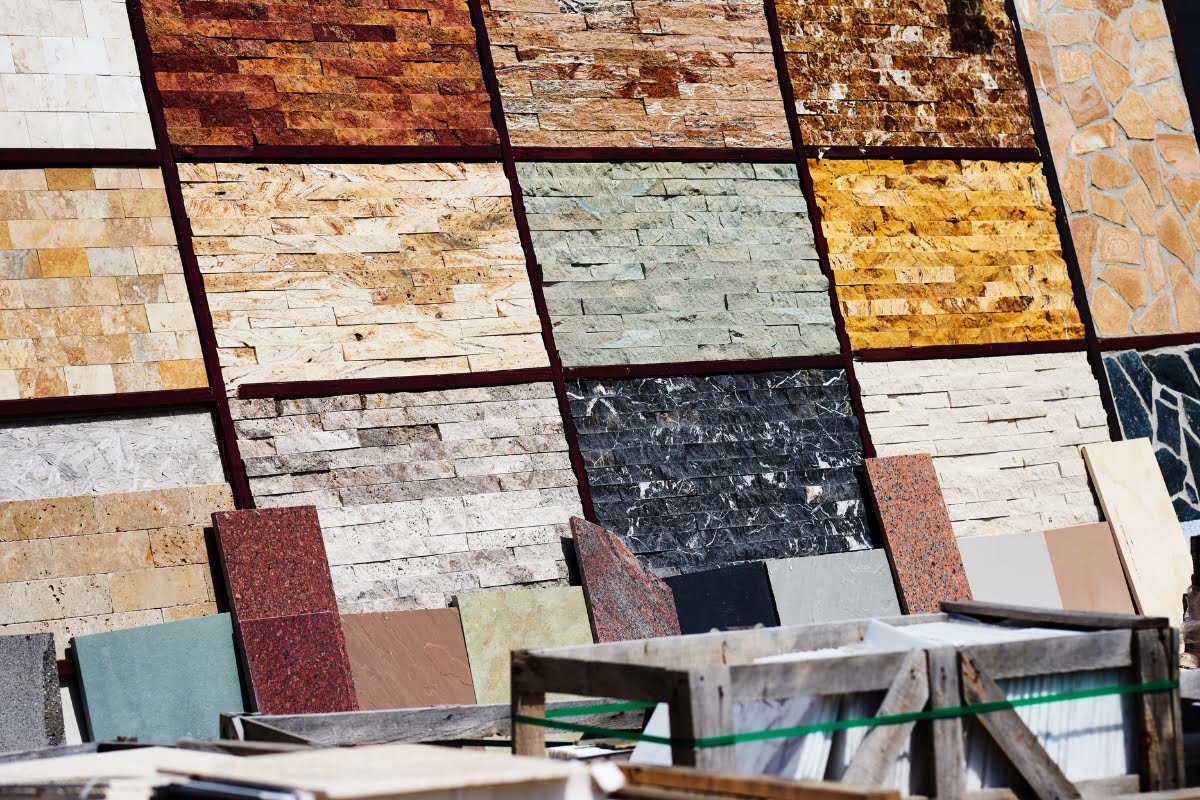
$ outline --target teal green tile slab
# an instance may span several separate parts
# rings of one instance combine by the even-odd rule
[[[144,742],[171,742],[182,737],[209,739],[219,737],[219,713],[244,711],[230,615],[222,614],[157,625],[75,637],[74,651],[82,688],[85,715],[93,740],[102,741],[120,736],[135,737]]]

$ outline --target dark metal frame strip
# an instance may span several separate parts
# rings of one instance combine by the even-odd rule
[[[323,163],[366,163],[497,162],[501,160],[500,146],[373,146],[369,145],[325,146],[272,146],[236,147],[214,146],[185,146],[173,145],[171,149],[176,161],[180,163],[204,162],[229,163],[275,163],[298,164]]]
[[[304,381],[239,384],[237,392],[238,399],[296,399],[357,394],[411,392],[493,387],[535,382],[553,381],[553,374],[549,367],[466,373],[317,381]]]
[[[161,165],[161,156],[158,149],[106,149],[56,148],[0,148],[0,168],[92,167],[99,166],[151,167]]]
[[[165,410],[201,406],[211,406],[213,402],[213,392],[209,387],[188,389],[135,392],[110,394],[82,395],[20,399],[0,401],[0,417],[5,419],[65,414],[73,415],[118,413],[132,410],[161,409]]]

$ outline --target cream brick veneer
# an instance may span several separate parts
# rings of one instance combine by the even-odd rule
[[[1108,440],[1107,421],[1095,379],[1083,352],[1004,357],[860,364],[856,367],[869,429],[879,456],[928,452],[932,455],[955,530],[958,536],[1043,530],[1098,520],[1098,513],[1089,485],[1079,446]]]

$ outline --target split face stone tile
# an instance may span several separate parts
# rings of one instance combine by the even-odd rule
[[[778,626],[779,622],[765,565],[759,562],[723,567],[718,569],[671,576],[665,579],[673,593],[683,635],[705,633],[710,631],[761,626],[769,627]]]
[[[896,590],[885,550],[873,549],[817,556],[773,560],[766,563],[771,588],[780,623],[785,626],[824,623],[866,618],[883,618],[901,615]]]
[[[839,305],[854,349],[1082,339],[1084,334],[1055,223],[1055,211],[1040,164],[963,161],[810,160]]]
[[[795,167],[782,164],[640,163],[519,163],[518,172],[558,349],[566,366],[785,357],[836,353],[838,348],[826,280],[818,264],[811,223]]]
[[[317,613],[238,620],[237,630],[243,653],[247,679],[253,698],[254,709],[264,714],[293,714],[355,711],[359,709],[341,625],[337,612]]]
[[[0,635],[0,711],[0,752],[32,750],[65,744],[63,712],[60,693],[54,637],[50,634],[28,634],[24,635]]]

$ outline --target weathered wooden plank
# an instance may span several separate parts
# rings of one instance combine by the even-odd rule
[[[820,659],[747,665],[730,668],[733,695],[736,702],[780,699],[811,694],[830,695],[858,692],[887,690],[907,656],[907,652],[888,652],[824,658]]]
[[[544,718],[546,709],[546,695],[544,690],[519,684],[514,670],[512,689],[511,713],[513,717],[512,734],[512,752],[516,755],[520,755],[545,758],[546,754],[546,728],[523,723],[517,720],[518,715],[536,718]]]
[[[689,797],[695,797],[697,792],[706,792],[723,797],[754,798],[768,798],[772,800],[899,800],[898,791],[843,783],[808,781],[796,781],[766,776],[732,774],[715,771],[702,771],[680,767],[660,767],[641,765],[621,764],[620,768],[625,775],[630,788],[650,787],[687,792]]]
[[[976,665],[995,680],[1113,668],[1127,668],[1132,662],[1131,631],[1122,629],[1044,639],[969,646],[960,651],[970,655]]]
[[[1148,792],[1179,789],[1185,785],[1179,691],[1143,693],[1135,696],[1135,707],[1142,733],[1141,750],[1141,788]],[[1140,682],[1174,679],[1178,680],[1178,639],[1175,629],[1162,630],[1142,630],[1136,632],[1134,667],[1135,678]]]
[[[1169,625],[1165,617],[1149,617],[1137,615],[1050,609],[972,601],[943,601],[941,607],[943,612],[968,616],[985,621],[1007,621],[1078,630],[1124,628],[1129,629],[1160,628]]]
[[[529,687],[537,686],[544,691],[590,696],[616,697],[621,699],[659,702],[668,699],[676,686],[687,678],[687,664],[679,664],[671,668],[661,666],[592,661],[586,657],[571,658],[554,655],[542,655],[535,651],[517,651],[512,654],[513,675]]]
[[[841,780],[851,784],[878,785],[884,781],[911,737],[915,723],[880,726],[869,730],[852,758]],[[929,699],[928,661],[924,651],[915,651],[907,654],[877,713],[882,716],[923,710]]]
[[[730,690],[730,670],[723,667],[712,667],[689,671],[687,681],[677,687],[670,701],[670,730],[672,740],[693,740],[733,733],[733,701]],[[735,751],[732,746],[703,748],[696,748],[684,743],[672,744],[672,763],[681,766],[692,766],[707,770],[730,771],[736,768]]]
[[[961,717],[932,720],[933,744],[934,786],[938,800],[960,800],[966,791],[966,775],[963,727]],[[957,651],[952,648],[936,648],[928,651],[930,704],[932,709],[961,706],[961,694]]]

